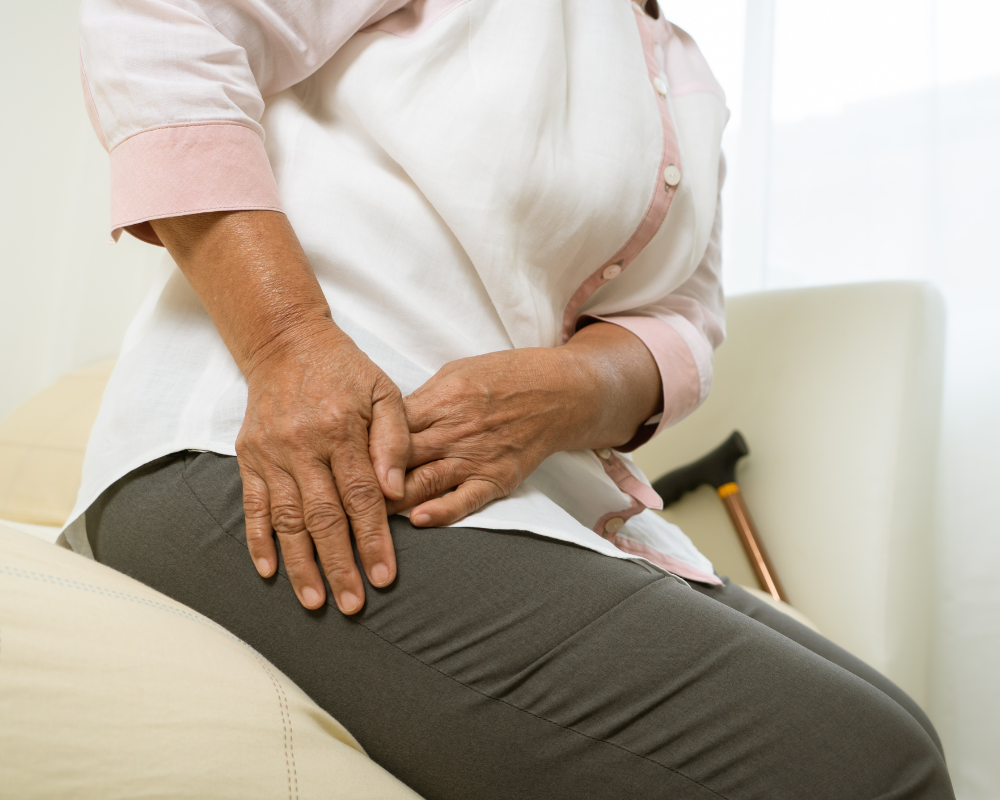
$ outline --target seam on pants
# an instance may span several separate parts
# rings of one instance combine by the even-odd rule
[[[655,765],[670,772],[724,800],[729,799],[674,768],[612,742],[594,737],[573,728],[562,725],[501,698],[493,696],[463,682],[401,648],[358,620],[356,624],[373,636],[421,665],[434,671],[451,681],[489,700],[500,703],[510,708],[553,726],[589,740],[608,746]],[[219,529],[240,545],[242,549],[246,549],[246,544],[219,522],[198,495],[182,473],[181,477],[188,489]],[[587,623],[564,640],[558,646],[567,641],[650,585],[645,584],[596,618]],[[331,607],[337,614],[341,613],[328,595],[324,605]],[[275,576],[284,580],[290,584],[289,579],[278,570]]]
[[[506,682],[505,691],[512,691],[514,687],[518,686],[536,666],[579,635],[643,591],[667,577],[661,573],[656,573],[656,579],[641,586],[594,618],[585,623],[579,628],[562,639],[547,651],[522,668]]]

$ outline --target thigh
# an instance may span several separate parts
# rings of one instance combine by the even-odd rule
[[[382,591],[366,585],[367,603],[360,615],[345,619],[332,605],[310,613],[299,606],[282,569],[268,581],[256,575],[246,551],[238,472],[233,458],[189,454],[150,465],[113,486],[87,514],[96,557],[165,592],[216,620],[262,652],[353,733],[373,758],[430,800],[434,798],[754,798],[951,798],[941,757],[921,727],[900,706],[868,682],[771,629],[649,568],[527,534],[460,529],[415,530],[400,516],[391,520],[399,567],[397,582]]]
[[[724,604],[755,620],[861,678],[891,698],[910,714],[922,727],[943,755],[943,748],[934,726],[919,705],[894,683],[863,661],[819,634],[724,578],[723,586],[711,586],[693,583],[692,587],[704,595]]]

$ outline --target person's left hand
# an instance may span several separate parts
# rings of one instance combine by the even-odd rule
[[[572,447],[576,432],[586,425],[589,404],[582,371],[565,348],[527,348],[486,354],[450,362],[404,401],[411,432],[410,472],[406,475],[404,499],[387,503],[390,514],[411,507],[410,521],[417,527],[435,527],[451,524],[514,491],[550,454]]]

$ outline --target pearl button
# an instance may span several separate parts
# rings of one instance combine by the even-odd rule
[[[616,516],[609,519],[605,524],[605,531],[610,534],[616,534],[620,531],[624,524],[624,518]]]
[[[602,448],[595,451],[599,458],[605,461],[609,461],[612,455],[611,449],[606,448]]]
[[[664,171],[664,180],[667,186],[672,187],[679,184],[681,177],[680,170],[675,165],[671,164]]]
[[[619,264],[612,264],[604,269],[602,275],[605,280],[611,280],[619,276],[622,271],[622,266]]]
[[[655,77],[653,80],[653,85],[658,94],[662,96],[666,96],[667,92],[667,86],[663,79],[659,77]]]

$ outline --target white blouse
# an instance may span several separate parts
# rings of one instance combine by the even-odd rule
[[[719,193],[724,171],[719,142],[728,117],[723,94],[691,37],[662,18],[654,0],[643,6],[624,0],[82,0],[81,53],[84,88],[94,127],[110,153],[113,237],[125,231],[158,245],[148,220],[214,210],[273,209],[288,214],[338,323],[407,395],[448,361],[504,349],[557,346],[594,318],[621,325],[640,337],[656,360],[663,384],[664,414],[647,422],[623,450],[630,450],[698,406],[710,389],[712,352],[723,338],[724,305],[721,291]],[[89,552],[81,515],[102,491],[121,476],[160,456],[189,448],[232,455],[246,407],[246,383],[195,293],[172,262],[128,331],[87,450],[83,482],[67,537],[76,550]],[[716,583],[711,564],[680,530],[649,510],[661,506],[649,483],[623,451],[571,451],[551,455],[510,497],[494,502],[456,524],[498,530],[526,530],[621,558],[640,558],[687,579]]]

